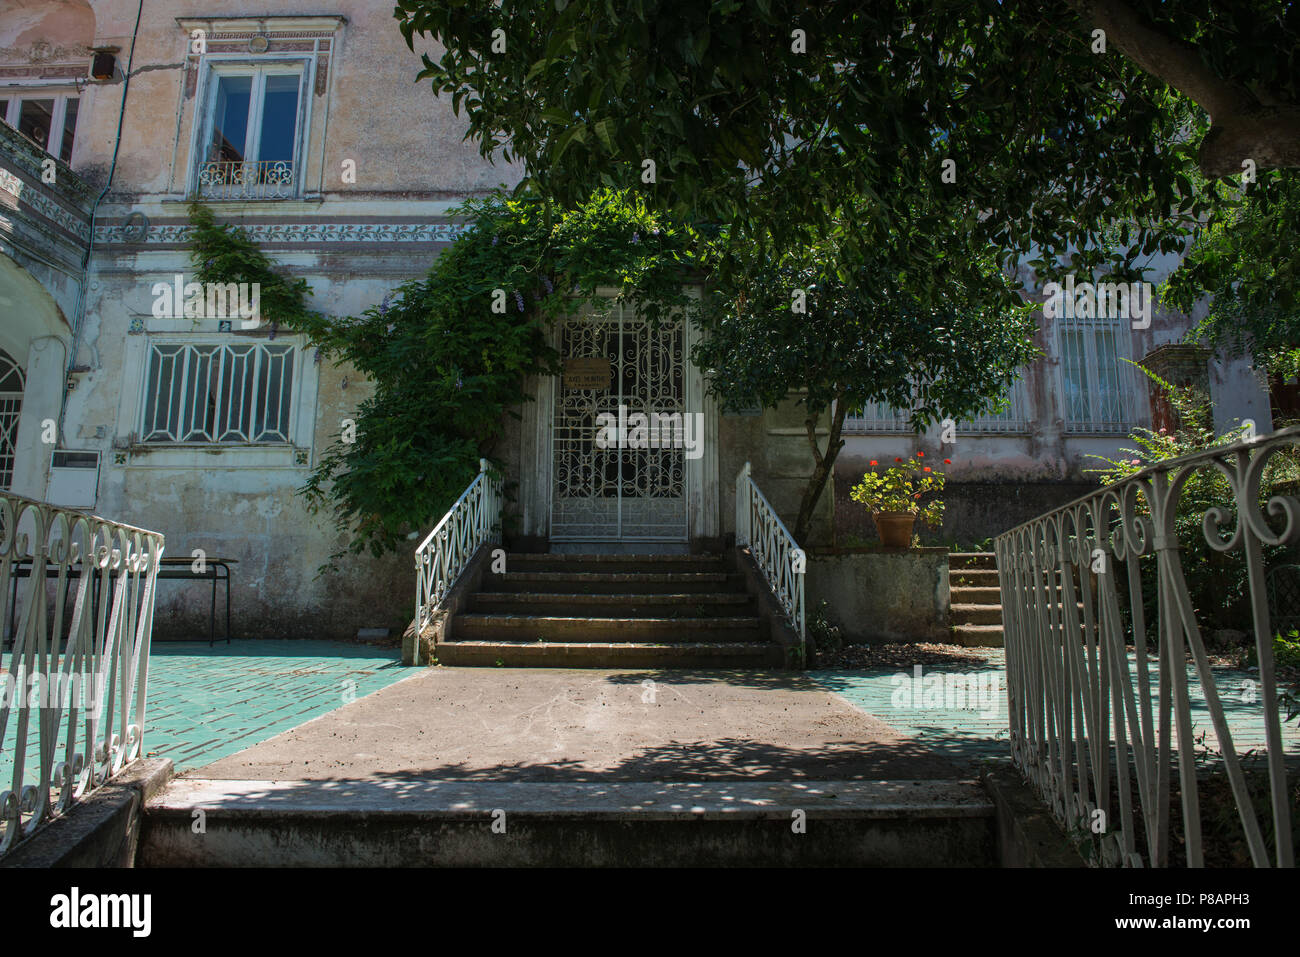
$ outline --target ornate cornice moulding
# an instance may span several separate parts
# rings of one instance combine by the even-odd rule
[[[306,222],[302,223],[277,223],[245,224],[241,226],[252,240],[260,244],[381,243],[451,243],[469,228],[467,224],[450,222],[432,223],[348,223]],[[95,244],[180,245],[188,243],[191,227],[187,224],[150,225],[143,240],[129,237],[127,226],[118,224],[97,226],[95,230]]]

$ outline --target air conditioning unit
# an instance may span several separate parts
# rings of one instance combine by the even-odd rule
[[[58,506],[81,509],[93,509],[96,503],[100,463],[100,452],[94,451],[55,450],[52,455],[45,501]]]

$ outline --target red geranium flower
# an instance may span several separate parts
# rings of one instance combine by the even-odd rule
[[[951,460],[949,459],[944,459],[944,464],[951,464]]]
[[[923,470],[925,472],[930,472],[932,468],[928,467],[924,467]]]
[[[917,457],[924,457],[924,452],[920,451],[916,452]]]
[[[878,461],[876,460],[871,460],[869,464],[870,464],[870,466],[874,467],[878,465]]]
[[[895,460],[895,462],[902,462],[902,461],[901,457],[896,457]]]

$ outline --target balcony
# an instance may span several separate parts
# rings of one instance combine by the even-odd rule
[[[296,180],[293,162],[285,160],[252,161],[242,160],[218,160],[203,162],[199,167],[197,179],[197,196],[205,200],[232,200],[237,201],[291,199],[296,195]]]

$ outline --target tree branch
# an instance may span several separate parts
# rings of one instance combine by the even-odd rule
[[[1202,143],[1197,161],[1204,174],[1214,179],[1243,172],[1243,160],[1253,160],[1258,169],[1300,167],[1300,107],[1293,104],[1263,104],[1251,91],[1219,76],[1205,64],[1196,47],[1147,26],[1123,0],[1065,0],[1085,24],[1105,31],[1106,41],[1121,51],[1136,66],[1186,95],[1209,113],[1212,127]]]

